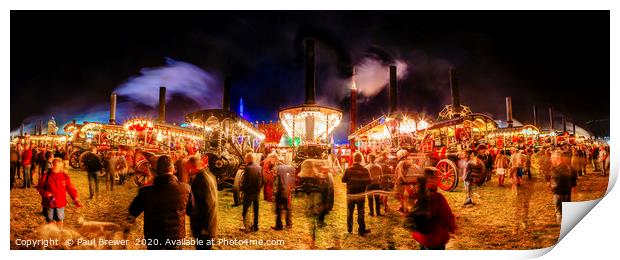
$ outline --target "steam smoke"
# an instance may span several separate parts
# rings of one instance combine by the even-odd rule
[[[186,97],[194,101],[203,108],[215,108],[219,107],[222,99],[222,94],[217,79],[211,74],[192,64],[180,61],[176,61],[170,58],[166,58],[166,65],[161,67],[151,68],[145,68],[140,71],[142,75],[130,78],[129,80],[118,87],[115,91],[120,96],[125,96],[135,102],[152,107],[156,107],[159,102],[158,89],[161,85],[167,87],[166,98],[168,101],[173,95],[178,94]]]
[[[355,77],[356,85],[360,94],[368,98],[377,95],[389,82],[389,64],[371,57],[366,57],[356,66]],[[407,64],[401,60],[395,60],[394,63],[397,67],[397,75],[399,79],[405,77],[407,73]]]

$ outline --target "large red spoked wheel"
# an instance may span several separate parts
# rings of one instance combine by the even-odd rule
[[[439,180],[438,185],[439,188],[445,191],[453,191],[457,187],[458,183],[458,179],[457,168],[455,164],[451,160],[447,159],[443,159],[438,162],[436,167],[438,170],[436,174]]]
[[[146,185],[151,183],[152,179],[150,170],[151,166],[150,162],[148,160],[139,161],[135,169],[135,177],[134,181],[138,187],[142,187]]]

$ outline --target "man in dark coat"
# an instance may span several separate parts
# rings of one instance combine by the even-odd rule
[[[291,195],[295,185],[295,168],[289,164],[278,161],[276,164],[274,172],[275,172],[274,178],[275,188],[276,217],[276,225],[272,228],[276,230],[283,230],[282,215],[282,211],[285,211],[286,228],[292,228]]]
[[[347,216],[347,229],[350,234],[352,232],[353,212],[356,206],[357,208],[358,217],[357,219],[359,231],[358,231],[361,236],[365,236],[371,230],[366,228],[364,218],[365,210],[364,212],[365,202],[365,194],[367,186],[371,183],[369,171],[361,165],[364,156],[360,153],[355,153],[353,157],[353,165],[346,170],[342,178],[342,182],[347,184],[347,205],[348,209]]]
[[[251,204],[253,207],[253,225],[251,230],[248,227],[242,228],[239,230],[248,232],[250,231],[258,231],[259,197],[259,195],[263,181],[262,170],[260,166],[256,165],[253,161],[253,156],[250,152],[244,156],[244,161],[246,165],[243,177],[241,184],[241,189],[243,193],[243,208],[242,213],[244,225],[245,225],[247,212]]]
[[[155,249],[159,250],[166,249],[181,249],[181,240],[185,238],[185,216],[190,215],[194,206],[194,200],[189,185],[179,182],[177,178],[173,175],[174,171],[174,164],[169,156],[164,155],[158,158],[156,174],[152,184],[141,188],[138,194],[130,205],[129,212],[132,216],[137,217],[144,211],[144,238],[148,241],[147,248],[150,250]]]
[[[193,156],[188,159],[187,165],[188,165],[190,174],[194,176],[191,184],[191,188],[195,203],[195,207],[190,218],[192,233],[195,238],[201,242],[196,245],[196,250],[211,250],[217,231],[217,220],[218,197],[217,182],[215,176],[202,166],[202,161]]]
[[[103,166],[101,160],[97,154],[97,147],[92,147],[90,152],[86,154],[84,158],[84,162],[86,169],[88,173],[88,177],[90,200],[99,193],[98,184],[98,173],[102,170]]]
[[[570,158],[565,154],[556,151],[551,156],[551,160],[553,167],[551,181],[551,185],[555,206],[556,222],[561,225],[562,213],[562,202],[570,202],[572,190],[576,185],[577,176],[576,172],[571,170],[570,163]]]

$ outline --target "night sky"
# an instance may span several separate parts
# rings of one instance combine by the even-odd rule
[[[220,96],[223,75],[232,76],[232,107],[237,110],[239,98],[243,98],[245,113],[250,120],[276,120],[279,108],[303,103],[303,39],[310,37],[317,41],[317,99],[322,104],[338,107],[348,114],[347,82],[351,75],[351,68],[369,57],[387,65],[399,60],[407,65],[406,73],[399,82],[399,109],[424,113],[434,118],[441,109],[450,102],[448,67],[457,69],[462,103],[471,107],[474,112],[490,113],[497,119],[505,120],[504,96],[513,96],[514,117],[519,121],[532,123],[532,104],[539,106],[539,120],[544,128],[548,121],[547,107],[553,106],[558,116],[563,115],[597,135],[608,134],[610,110],[609,11],[285,11],[11,11],[11,79],[10,84],[11,130],[22,124],[55,116],[60,126],[84,111],[100,109],[106,112],[110,93],[132,77],[139,76],[142,68],[164,67],[167,58],[195,65],[215,78],[214,91],[203,95]],[[365,123],[387,111],[388,92],[386,87],[376,95],[360,98],[358,123]],[[201,109],[201,105],[182,95],[175,95],[167,102],[168,121],[182,122],[184,114]],[[155,113],[155,109],[138,103],[119,118]],[[349,124],[343,121],[338,139],[343,138]],[[603,121],[603,128],[587,125],[590,120]],[[125,97],[119,97],[119,102],[132,103]],[[156,93],[159,86],[153,85],[151,90]]]

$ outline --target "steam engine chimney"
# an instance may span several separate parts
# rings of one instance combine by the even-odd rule
[[[533,107],[533,125],[537,127],[538,127],[538,112],[536,104],[534,104]]]
[[[165,115],[166,95],[166,87],[162,86],[159,89],[159,99],[158,122],[163,123],[165,123]]]
[[[355,79],[355,68],[353,68],[353,72],[351,90],[351,101],[350,116],[350,121],[349,134],[353,134],[355,132],[356,128],[356,124],[357,104],[357,91]],[[349,143],[352,152],[354,152],[356,147],[355,146],[355,141],[353,138]]]
[[[116,111],[117,99],[117,95],[114,91],[111,95],[110,108],[110,112],[109,123],[113,125],[117,124],[116,123]]]
[[[305,104],[315,104],[315,55],[314,40],[310,39],[306,39],[305,42],[305,89],[306,93]]]
[[[24,134],[24,124],[22,123],[20,127],[20,136],[23,136]]]
[[[566,119],[565,115],[562,115],[563,133],[564,132],[568,131],[567,130]]]
[[[572,123],[573,131],[573,135],[576,136],[576,126],[574,120]]]
[[[553,132],[554,130],[554,119],[553,108],[551,107],[549,107],[549,111],[550,127],[550,132]]]
[[[512,106],[512,102],[511,97],[506,97],[506,110],[508,127],[513,127],[513,119]]]
[[[397,102],[398,98],[397,93],[397,67],[394,65],[389,66],[390,84],[389,95],[390,101],[390,105],[389,110],[390,114],[396,112],[397,108]]]
[[[449,71],[449,76],[451,92],[452,100],[452,106],[455,111],[460,111],[461,107],[460,106],[459,91],[457,78],[456,74],[456,70],[454,68],[450,68]]]
[[[230,97],[231,81],[231,77],[227,76],[224,79],[223,99],[222,104],[222,109],[226,111],[230,111]]]

